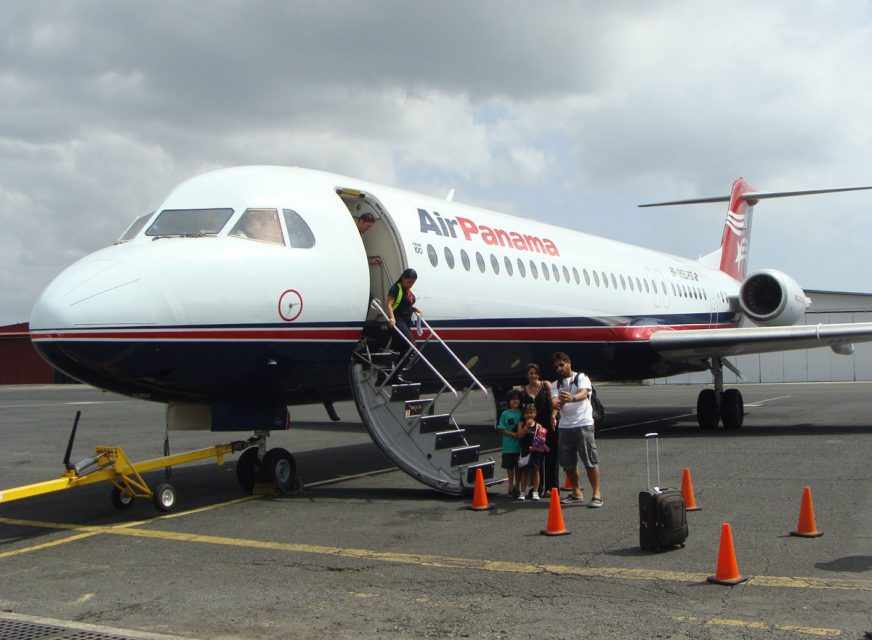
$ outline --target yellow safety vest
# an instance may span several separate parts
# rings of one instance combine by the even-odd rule
[[[391,306],[392,311],[396,311],[400,304],[403,298],[403,289],[402,285],[398,283],[398,294]]]

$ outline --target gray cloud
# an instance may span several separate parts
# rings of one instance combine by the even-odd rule
[[[19,2],[0,6],[0,280],[0,323],[26,319],[33,300],[52,275],[80,256],[112,241],[133,217],[149,210],[179,181],[213,167],[253,163],[295,164],[340,172],[438,194],[456,186],[460,199],[691,256],[710,251],[719,240],[723,211],[714,207],[639,212],[638,201],[726,192],[733,177],[744,175],[761,189],[872,182],[865,159],[872,135],[868,114],[872,101],[867,62],[872,56],[872,18],[866,2],[810,3],[800,13],[790,4],[625,4],[480,2],[467,4],[214,2],[191,3]],[[868,290],[862,257],[872,226],[867,214],[871,196],[859,194],[761,204],[755,228],[753,265],[783,267],[808,286]]]

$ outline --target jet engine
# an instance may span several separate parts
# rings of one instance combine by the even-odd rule
[[[741,286],[739,294],[739,303],[742,310],[755,324],[762,326],[782,326],[794,324],[800,320],[811,301],[800,286],[790,276],[773,269],[765,269],[755,272],[747,277]]]

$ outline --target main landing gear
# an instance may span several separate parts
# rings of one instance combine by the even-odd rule
[[[280,495],[288,495],[300,490],[302,484],[297,473],[295,460],[292,454],[283,448],[273,448],[266,451],[266,439],[269,433],[265,431],[258,431],[248,442],[251,446],[245,449],[238,459],[236,467],[237,479],[244,492],[252,494],[257,484],[270,484]]]
[[[714,389],[704,389],[699,394],[697,402],[697,418],[700,428],[704,430],[714,430],[721,422],[725,430],[735,430],[741,428],[744,418],[744,404],[741,392],[737,389],[723,389],[723,367],[726,363],[720,358],[712,358],[711,368],[714,378]]]

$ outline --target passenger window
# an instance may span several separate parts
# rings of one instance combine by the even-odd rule
[[[633,278],[632,276],[628,276],[627,278],[629,287],[631,291],[635,291],[633,280]]]
[[[476,252],[476,262],[481,273],[484,273],[486,268],[484,258],[480,252]]]
[[[518,258],[517,260],[517,264],[519,275],[523,278],[527,277],[526,276],[526,269],[524,261],[520,258]]]
[[[435,248],[431,244],[427,244],[427,249],[428,257],[430,262],[433,267],[438,267],[438,256]]]
[[[247,209],[230,232],[229,236],[282,245],[284,244],[277,211],[273,209]]]
[[[534,279],[538,279],[538,270],[536,265],[534,261],[530,260],[529,266],[530,268],[530,272]]]
[[[576,267],[573,267],[572,271],[575,282],[578,285],[580,285],[580,278],[579,273]]]
[[[587,270],[583,268],[583,274],[585,281],[586,285],[590,286],[591,282],[589,274]],[[597,287],[599,284],[597,279],[597,281]],[[596,274],[594,271],[594,276],[596,276]]]
[[[663,295],[668,295],[668,293],[665,281],[661,281],[661,289],[663,293]]]
[[[613,288],[617,290],[617,282],[616,277],[614,273],[611,273],[611,281]]]
[[[513,275],[513,265],[511,260],[507,255],[505,258],[504,256],[504,261],[505,269],[508,275],[511,276]]]
[[[492,269],[495,275],[499,275],[500,269],[500,264],[498,259],[495,255],[491,254],[490,259]]]
[[[672,291],[674,296],[677,296],[676,288],[674,283],[671,283]]]
[[[122,235],[117,242],[120,243],[127,242],[138,234],[142,229],[154,212],[136,218]]]
[[[598,273],[595,271],[593,271],[593,276],[595,283],[596,287],[600,287],[600,279]],[[585,270],[585,274],[587,273]]]
[[[604,288],[609,288],[609,283],[607,274],[605,272],[601,272],[601,276]]]
[[[642,284],[639,278],[637,277],[635,279],[636,281],[637,289],[641,294],[642,288]],[[646,285],[646,289],[647,291],[647,287]]]
[[[288,235],[289,246],[293,248],[299,248],[303,249],[315,247],[315,238],[310,228],[303,218],[295,211],[288,209],[283,209],[283,215]]]
[[[560,273],[558,268],[557,265],[552,263],[552,271],[554,278],[555,282],[559,282],[560,280]]]
[[[546,263],[542,261],[541,265],[543,278],[547,281],[550,281],[550,272]]]
[[[564,280],[567,284],[570,284],[570,276],[568,268],[564,265],[562,268]],[[576,283],[578,280],[577,271],[576,273]]]
[[[470,259],[466,251],[461,249],[460,253],[461,257],[461,261],[465,270],[470,271],[471,264]]]
[[[646,293],[650,293],[649,282],[647,279],[643,279],[643,281]]]
[[[455,262],[453,254],[449,247],[444,247],[444,255],[446,263],[450,269],[453,269],[455,265]]]

